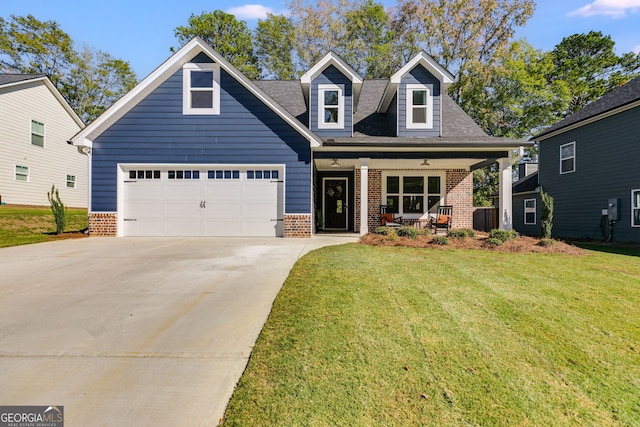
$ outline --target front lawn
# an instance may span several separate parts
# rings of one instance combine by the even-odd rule
[[[545,425],[640,425],[640,257],[587,251],[581,256],[554,254],[515,254],[477,250],[376,247],[352,244],[320,249],[302,258],[295,266],[280,293],[227,409],[224,425],[244,426],[303,425],[307,426],[442,425]]]
[[[52,212],[50,207],[40,207],[9,205],[0,205],[0,247],[4,247],[49,241],[64,238],[83,237],[82,231],[87,228],[87,209],[69,208],[67,212],[67,224],[65,233],[57,236],[53,234],[56,229]]]

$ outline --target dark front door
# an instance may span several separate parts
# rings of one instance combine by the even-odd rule
[[[323,207],[324,229],[331,230],[348,230],[348,201],[348,178],[323,178]]]

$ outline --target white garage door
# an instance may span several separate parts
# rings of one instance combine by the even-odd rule
[[[203,168],[194,168],[184,165],[160,168],[151,165],[124,170],[123,235],[131,236],[283,236],[283,169],[279,167],[252,166],[246,167],[222,166]]]

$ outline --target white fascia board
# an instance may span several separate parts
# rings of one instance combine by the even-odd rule
[[[320,138],[303,126],[294,118],[227,61],[216,52],[205,42],[198,36],[190,41],[144,79],[83,130],[70,139],[77,146],[78,142],[87,138],[94,139],[136,105],[189,60],[198,53],[203,52],[219,64],[228,73],[239,82],[308,140],[313,148],[323,144]]]

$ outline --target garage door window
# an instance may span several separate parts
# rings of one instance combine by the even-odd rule
[[[277,170],[248,170],[247,173],[247,179],[278,179],[279,175]]]
[[[197,180],[200,179],[200,171],[196,170],[168,170],[168,179],[173,179],[188,180],[193,179]]]
[[[160,171],[158,170],[130,170],[129,173],[129,179],[160,179]]]
[[[240,179],[240,171],[238,170],[209,170],[208,173],[208,179]]]

